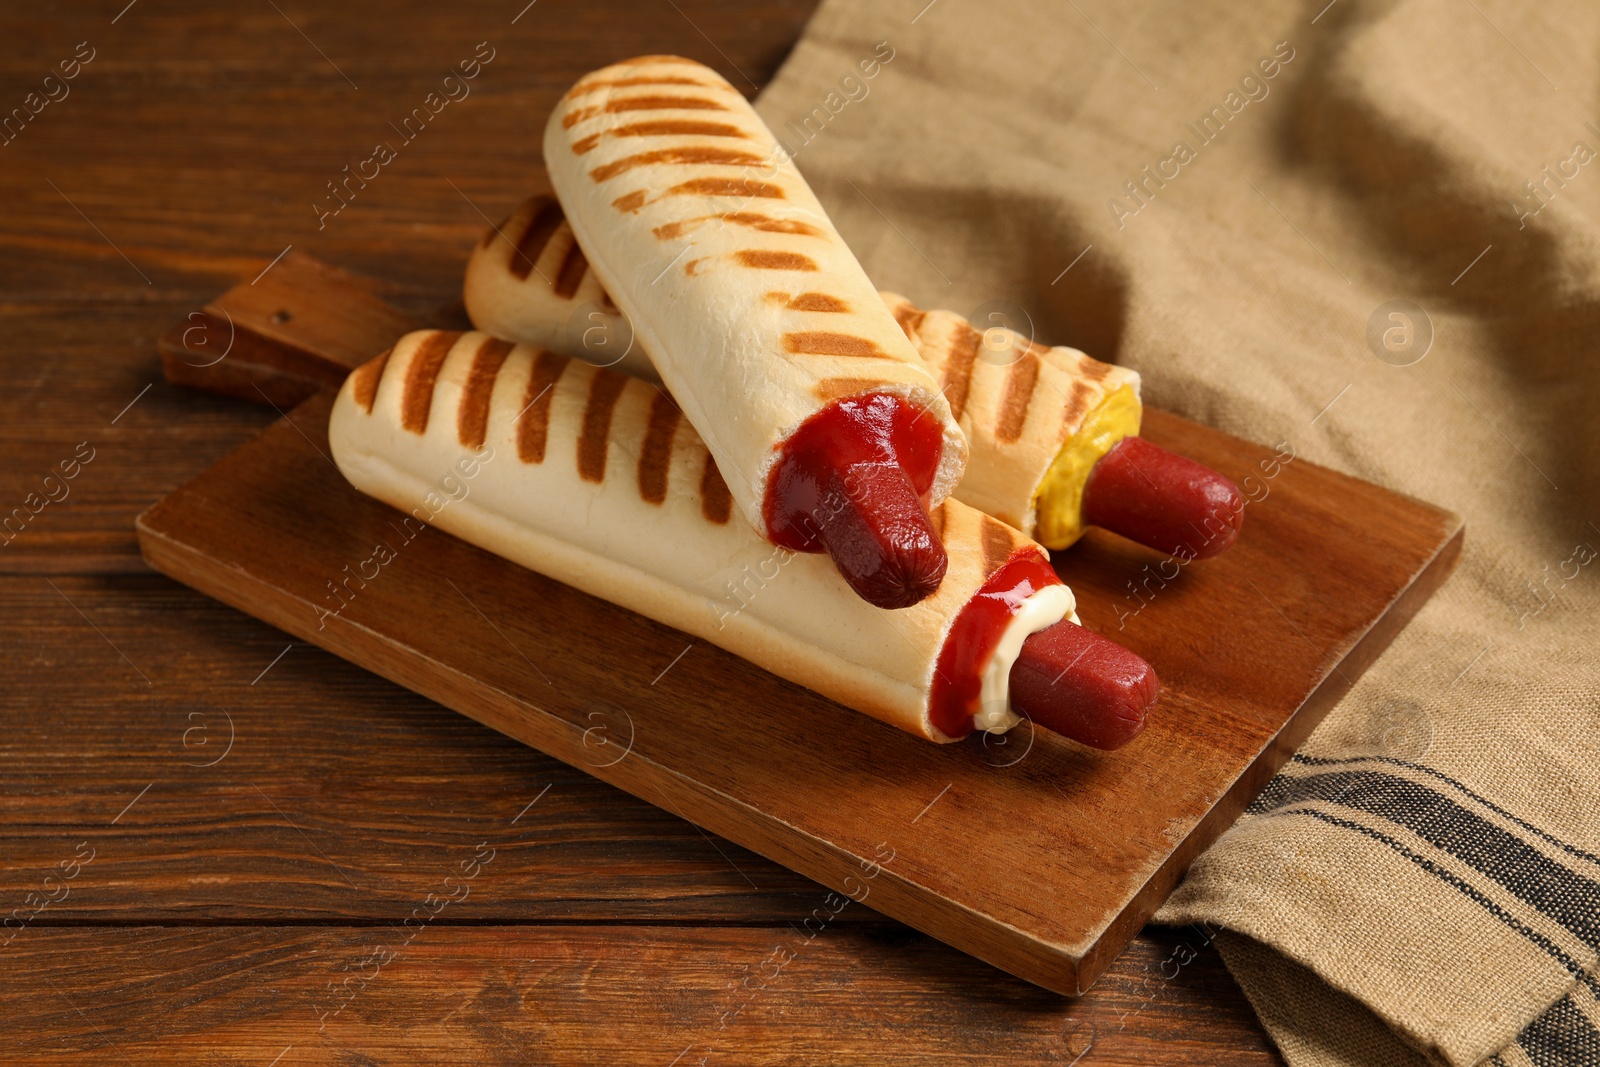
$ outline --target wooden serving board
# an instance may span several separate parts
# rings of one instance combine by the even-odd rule
[[[1164,687],[1145,734],[1121,751],[1102,754],[1024,725],[1005,739],[936,746],[880,724],[687,636],[509,563],[432,528],[408,541],[395,511],[348,486],[326,455],[330,395],[318,391],[278,423],[142,514],[137,527],[145,559],[170,576],[601,778],[1014,974],[1066,995],[1084,992],[1158,907],[1192,859],[1222,832],[1449,574],[1462,548],[1462,522],[1453,514],[1166,413],[1147,411],[1145,436],[1235,477],[1252,497],[1239,543],[1228,554],[1178,570],[1159,555],[1097,531],[1055,561],[1076,591],[1084,624],[1129,646],[1156,666]],[[273,389],[274,346],[302,346],[295,359],[319,353],[318,294],[290,288],[269,315],[294,334],[267,338],[230,378],[235,391]],[[395,553],[335,617],[331,584],[358,570],[370,576],[380,541]],[[202,359],[174,331],[163,350],[191,367],[184,380],[212,387],[192,370]],[[279,396],[314,390],[317,375],[338,378],[336,357]],[[819,893],[818,926],[839,899]],[[359,323],[344,342],[361,351]],[[391,328],[376,311],[369,328]],[[243,325],[260,342],[264,326]]]

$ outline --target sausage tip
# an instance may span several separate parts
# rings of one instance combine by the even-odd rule
[[[1083,499],[1083,520],[1168,554],[1189,559],[1203,559],[1218,555],[1237,542],[1243,523],[1244,499],[1236,484],[1215,470],[1137,437],[1124,438],[1094,466],[1085,485]]]
[[[1105,750],[1117,749],[1135,738],[1146,726],[1149,710],[1160,692],[1160,682],[1152,666],[1134,652],[1065,619],[1028,637],[1009,676],[1011,705],[1039,725],[1088,746]]]

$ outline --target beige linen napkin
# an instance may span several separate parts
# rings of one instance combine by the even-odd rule
[[[1459,511],[1469,526],[1461,569],[1357,686],[1239,824],[1197,862],[1160,919],[1226,926],[1221,951],[1291,1064],[1600,1064],[1600,742],[1600,506],[1600,358],[1600,5],[1576,0],[1522,6],[1505,0],[1069,3],[828,0],[760,104],[877,282],[928,306],[1029,321],[1039,341],[1071,344],[1142,370],[1149,402]]]

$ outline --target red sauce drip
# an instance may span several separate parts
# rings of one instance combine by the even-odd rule
[[[1046,586],[1063,584],[1038,547],[1024,545],[999,567],[959,612],[941,649],[930,693],[930,717],[934,726],[948,736],[960,738],[971,732],[973,715],[979,710],[981,671],[1023,599]]]
[[[900,396],[883,393],[870,393],[838,399],[807,419],[786,442],[768,485],[763,507],[770,541],[789,550],[815,552],[825,550],[819,537],[820,517],[840,508],[842,503],[829,499],[828,474],[860,464],[894,464],[904,472],[924,507],[942,456],[943,424]]]

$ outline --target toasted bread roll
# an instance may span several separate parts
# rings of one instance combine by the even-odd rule
[[[950,500],[934,510],[950,563],[938,592],[904,611],[884,612],[857,598],[824,557],[775,548],[733,513],[731,495],[707,449],[667,395],[637,379],[479,333],[424,331],[407,335],[389,352],[352,373],[337,398],[329,428],[333,459],[354,487],[487,550],[741,655],[767,670],[926,739],[949,742],[974,727],[1002,730],[1018,721],[1006,701],[1011,669],[1026,636],[1073,615],[1072,593],[1051,574],[1025,599],[982,664],[982,690],[956,719],[935,715],[935,667],[955,619],[997,570],[1019,559],[1044,559],[1043,550],[999,521]]]
[[[1068,546],[1083,532],[1082,489],[1093,462],[1139,426],[1139,374],[1066,347],[1044,348],[1003,327],[979,331],[954,311],[920,311],[901,295],[886,292],[879,294],[940,386],[970,445],[967,471],[953,494],[964,503],[995,516],[1054,549]],[[499,230],[487,233],[469,259],[464,288],[467,311],[479,329],[659,381],[625,316],[610,303],[589,273],[571,296],[550,281],[575,253],[569,226],[551,197],[527,200]],[[517,249],[539,258],[541,271],[522,270]],[[1062,458],[1070,469],[1051,480],[1052,467]],[[1119,404],[1103,406],[1120,389]]]
[[[544,152],[552,183],[591,268],[632,324],[638,343],[715,457],[741,515],[771,539],[766,489],[785,445],[806,420],[845,398],[880,393],[901,398],[939,427],[939,455],[924,495],[930,508],[947,498],[965,468],[966,442],[942,394],[797,169],[743,96],[710,68],[677,57],[645,57],[599,70],[581,79],[554,109],[545,131]]]
[[[1051,548],[1064,548],[1083,534],[1082,492],[1090,470],[1121,438],[1139,433],[1139,377],[1136,371],[1098,361],[1073,348],[1042,346],[1005,327],[980,330],[954,311],[919,311],[903,296],[885,291],[883,298],[938,380],[970,443],[969,468],[956,494],[964,503],[999,518]]]

